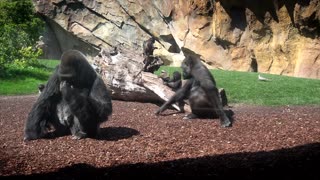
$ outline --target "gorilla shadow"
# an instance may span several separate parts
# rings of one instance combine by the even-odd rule
[[[123,127],[106,127],[104,128],[100,128],[99,133],[97,139],[98,140],[116,141],[122,139],[124,139],[129,138],[133,136],[141,134],[136,130],[131,128]]]
[[[233,110],[229,109],[223,111],[225,112],[225,113],[228,117],[231,123],[231,127],[234,121],[235,121],[234,117],[234,113],[235,114]],[[176,112],[167,112],[162,113],[162,116],[170,116],[176,114],[183,114],[184,112],[175,111]],[[211,115],[213,116],[201,117],[201,120],[219,120],[217,119],[218,117],[219,116]],[[169,109],[173,110],[173,111],[176,109],[170,107]]]
[[[100,128],[97,137],[91,137],[92,139],[101,140],[111,141],[115,141],[123,139],[126,139],[136,135],[137,135],[141,134],[136,130],[131,128],[123,127],[106,127],[104,128]],[[42,138],[44,139],[55,139],[61,137],[68,136],[71,134],[57,134],[53,131],[48,133]]]
[[[131,177],[153,179],[161,179],[168,178],[181,179],[201,177],[205,178],[226,179],[298,179],[319,179],[318,166],[315,165],[319,163],[320,157],[320,142],[292,147],[268,151],[248,152],[241,152],[229,154],[213,155],[194,158],[187,158],[151,163],[145,163],[123,164],[98,168],[91,165],[82,163],[64,167],[54,172],[50,172],[39,174],[22,175],[12,176],[10,177],[27,178],[64,179],[121,179]]]

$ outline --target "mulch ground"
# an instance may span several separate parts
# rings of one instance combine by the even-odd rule
[[[308,179],[320,179],[320,106],[294,106],[272,107],[252,106],[236,104],[231,108],[234,112],[234,120],[232,128],[221,128],[218,119],[206,119],[182,120],[184,114],[173,114],[175,110],[167,110],[162,117],[153,115],[159,106],[150,103],[128,102],[113,100],[114,111],[109,120],[101,125],[100,139],[89,139],[75,140],[68,136],[51,139],[42,139],[23,143],[23,130],[27,115],[38,95],[29,96],[0,96],[0,177],[17,178],[76,179],[113,179],[134,178],[161,179],[168,177],[174,178],[197,177],[212,177],[218,179],[232,178],[243,179],[264,179],[279,178],[288,179],[295,178]]]

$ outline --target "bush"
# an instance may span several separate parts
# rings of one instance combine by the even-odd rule
[[[41,55],[41,50],[35,47],[37,41],[44,28],[44,23],[42,20],[35,16],[33,4],[32,4],[31,0],[0,0],[0,50],[0,69],[4,69],[8,65],[14,63],[20,66],[30,66],[37,65],[38,61],[35,60]]]

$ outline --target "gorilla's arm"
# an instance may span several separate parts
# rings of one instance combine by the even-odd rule
[[[39,96],[37,100],[34,104],[30,112],[29,112],[24,131],[25,135],[24,136],[24,140],[29,140],[36,139],[44,137],[47,133],[47,128],[49,121],[53,126],[58,126],[60,124],[56,121],[54,112],[60,95],[59,90],[58,65],[53,74],[48,81],[48,82],[43,91]]]
[[[109,115],[112,113],[112,107],[111,98],[108,93],[107,89],[102,79],[98,75],[94,82],[90,92],[88,89],[80,89],[71,87],[67,82],[61,89],[63,97],[67,102],[69,106],[71,111],[75,116],[80,117],[80,123],[86,126],[94,121],[98,124],[107,120]]]
[[[175,94],[157,110],[155,114],[157,115],[166,110],[171,104],[181,101],[186,98],[189,94],[193,83],[194,79],[189,79],[185,84],[185,85],[175,92]]]
[[[97,76],[97,77],[94,82],[93,86],[90,93],[89,100],[91,106],[92,106],[95,111],[94,113],[97,114],[99,123],[100,122],[102,122],[106,121],[108,116],[111,115],[112,111],[112,101],[111,97],[108,92],[107,88],[101,77]]]
[[[176,91],[177,90],[181,87],[182,83],[181,80],[177,80],[179,81],[173,81],[165,82],[164,85],[165,83],[168,87],[172,88],[172,90]]]

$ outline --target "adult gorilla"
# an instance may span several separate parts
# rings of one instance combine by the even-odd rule
[[[219,116],[222,127],[228,127],[232,125],[230,120],[224,111],[221,103],[215,81],[212,75],[208,69],[201,63],[200,59],[194,56],[187,56],[183,61],[181,66],[183,74],[183,79],[188,79],[184,86],[177,90],[175,94],[166,102],[162,105],[156,113],[157,115],[166,110],[172,103],[180,102],[184,99],[188,97],[192,113],[186,116],[184,119],[192,119],[200,117],[214,117]]]
[[[69,134],[71,133],[75,139],[79,139],[89,137],[96,137],[100,123],[108,120],[108,116],[112,114],[112,106],[111,97],[101,77],[95,72],[82,53],[76,50],[69,50],[62,55],[60,65],[57,66],[54,73],[49,79],[45,87],[30,111],[26,122],[24,140],[31,140],[48,137],[53,135],[58,136]],[[52,126],[54,131],[51,130]]]

